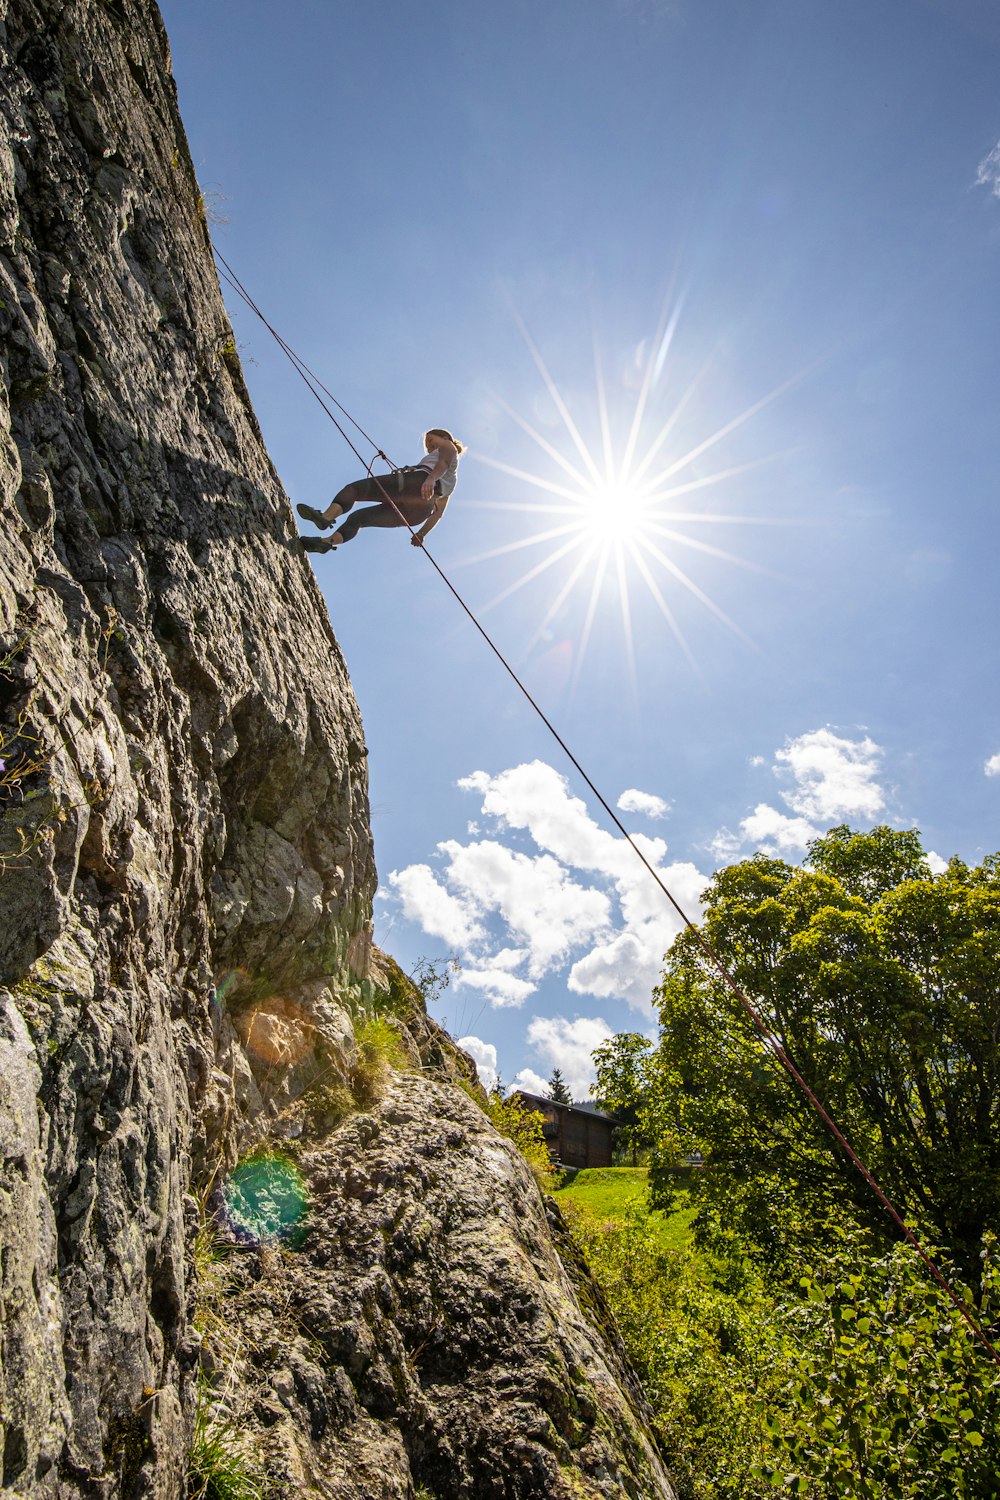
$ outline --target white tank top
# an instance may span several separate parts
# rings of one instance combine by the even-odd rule
[[[449,497],[453,492],[457,483],[459,456],[457,452],[444,472],[439,477],[437,482],[440,486],[442,497]],[[413,467],[426,469],[429,473],[437,466],[438,456],[436,450],[422,455],[420,459]]]

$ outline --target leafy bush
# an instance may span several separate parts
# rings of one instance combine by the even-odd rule
[[[785,1308],[782,1319],[790,1335],[779,1402],[766,1423],[774,1453],[761,1472],[785,1493],[822,1496],[824,1500],[941,1500],[995,1500],[1000,1494],[1000,1370],[908,1245],[901,1245],[881,1259],[858,1267],[851,1252],[842,1252],[800,1280],[804,1299]],[[1000,1264],[992,1239],[984,1248],[981,1305],[974,1310],[971,1291],[953,1283],[980,1323],[995,1320]]]
[[[660,1444],[680,1500],[759,1500],[772,1492],[763,1471],[765,1394],[773,1371],[782,1368],[770,1301],[759,1284],[739,1267],[714,1268],[699,1252],[663,1250],[659,1230],[640,1205],[630,1205],[621,1220],[601,1220],[568,1205],[567,1217],[574,1237],[605,1296],[653,1409]]]
[[[540,1187],[544,1189],[550,1187],[555,1173],[543,1135],[543,1117],[540,1112],[528,1110],[515,1098],[503,1098],[498,1091],[491,1091],[487,1096],[485,1112],[497,1130],[512,1140],[526,1161]],[[475,1101],[481,1104],[481,1098]]]
[[[653,1408],[660,1443],[681,1500],[761,1500],[778,1492],[823,1500],[995,1500],[1000,1500],[1000,1370],[906,1244],[874,1261],[851,1239],[778,1301],[746,1259],[722,1259],[699,1252],[664,1252],[654,1224],[638,1205],[630,1205],[620,1220],[599,1220],[569,1205],[570,1228],[606,1298]],[[974,1308],[971,1291],[953,1282],[978,1320],[990,1327],[997,1314],[1000,1260],[990,1240],[983,1255],[982,1304]]]

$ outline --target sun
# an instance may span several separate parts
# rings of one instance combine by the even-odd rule
[[[691,665],[696,666],[693,652],[678,619],[677,600],[685,594],[751,647],[749,636],[694,579],[688,559],[697,556],[760,572],[769,570],[707,539],[724,528],[780,524],[776,518],[738,514],[703,508],[704,492],[720,490],[772,456],[705,471],[707,455],[801,377],[793,377],[689,447],[676,443],[680,421],[706,371],[686,388],[672,406],[663,410],[659,392],[680,317],[679,305],[666,312],[648,346],[630,413],[615,427],[600,356],[595,344],[595,431],[586,439],[522,320],[516,319],[561,426],[562,441],[554,441],[500,396],[495,399],[509,418],[538,446],[548,463],[538,474],[480,454],[478,461],[528,487],[525,500],[469,501],[473,507],[510,512],[534,524],[498,547],[463,561],[465,565],[516,557],[520,565],[514,579],[482,608],[490,610],[547,574],[549,602],[528,644],[529,649],[541,640],[575,593],[584,601],[576,659],[576,678],[609,591],[616,592],[630,675],[635,673],[633,594],[637,587],[645,591]]]
[[[611,534],[623,543],[640,537],[647,509],[644,496],[615,474],[609,474],[599,483],[594,484],[580,495],[581,522],[596,543]]]

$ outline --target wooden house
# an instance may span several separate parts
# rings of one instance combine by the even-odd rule
[[[514,1095],[526,1109],[540,1113],[543,1118],[543,1133],[552,1161],[563,1167],[580,1168],[613,1166],[613,1139],[615,1121],[590,1104],[559,1104],[547,1098],[518,1090]]]

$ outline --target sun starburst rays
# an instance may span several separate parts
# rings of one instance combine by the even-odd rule
[[[784,524],[776,517],[752,516],[730,509],[711,511],[690,508],[692,499],[719,486],[732,486],[777,455],[759,457],[699,472],[708,456],[793,384],[788,380],[696,441],[677,447],[676,436],[710,367],[707,362],[667,410],[657,409],[659,385],[668,365],[681,314],[679,304],[664,312],[637,377],[630,413],[617,429],[600,351],[594,346],[596,430],[591,444],[519,316],[517,321],[563,434],[563,447],[500,397],[496,403],[549,461],[548,472],[537,472],[499,458],[477,454],[478,461],[507,479],[529,487],[537,498],[472,500],[470,507],[500,511],[514,517],[529,514],[543,525],[464,560],[465,565],[501,560],[539,547],[547,550],[530,566],[526,564],[483,608],[490,611],[554,571],[558,582],[526,644],[529,654],[542,644],[582,592],[577,624],[568,628],[575,641],[571,687],[575,689],[606,598],[616,593],[624,662],[635,697],[637,693],[636,583],[649,596],[685,659],[697,671],[695,656],[667,591],[695,602],[747,646],[755,645],[746,632],[678,560],[678,552],[757,573],[770,573],[758,563],[691,533],[696,529]],[[683,510],[676,503],[690,496]]]

